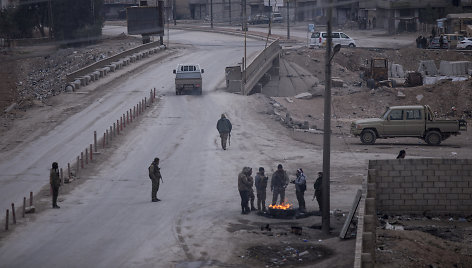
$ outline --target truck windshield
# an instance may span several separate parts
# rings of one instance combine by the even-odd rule
[[[391,109],[386,109],[386,111],[382,114],[383,115],[379,117],[382,119],[387,120],[388,113],[390,110]]]

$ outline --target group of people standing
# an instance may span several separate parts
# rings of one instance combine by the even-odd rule
[[[265,169],[261,166],[256,175],[254,180],[252,176],[252,168],[248,167],[244,167],[238,176],[238,188],[241,198],[241,206],[242,214],[246,214],[256,210],[265,212],[267,208],[265,204],[266,200],[266,191],[268,184],[268,177],[265,173]],[[272,193],[272,206],[276,205],[278,200],[280,205],[284,205],[285,201],[285,191],[289,183],[289,179],[288,175],[281,164],[279,164],[276,171],[272,174],[270,185],[270,189]],[[304,195],[307,188],[306,185],[306,176],[301,168],[296,170],[296,178],[290,182],[291,183],[295,184],[295,190],[300,212],[306,212],[306,207]],[[318,172],[318,177],[314,185],[315,193],[314,198],[316,197],[321,212],[321,195],[322,173]],[[255,197],[253,188],[254,184],[256,188],[257,198],[257,209],[254,205]]]

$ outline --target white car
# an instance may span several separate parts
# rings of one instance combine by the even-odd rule
[[[457,47],[457,49],[463,49],[472,50],[472,38],[464,38],[462,41],[458,42]]]
[[[341,44],[341,46],[353,47],[357,47],[355,41],[346,34],[342,32],[332,32],[332,36],[333,46],[337,44]],[[311,35],[310,42],[310,48],[326,46],[327,32],[316,32]]]

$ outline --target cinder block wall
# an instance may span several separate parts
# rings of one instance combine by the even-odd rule
[[[472,159],[396,159],[392,160],[369,160],[369,169],[373,169],[373,179],[375,182],[375,192],[377,212],[388,214],[415,214],[420,215],[426,213],[429,215],[472,215]]]

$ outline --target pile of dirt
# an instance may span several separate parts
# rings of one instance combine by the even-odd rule
[[[34,100],[44,101],[50,97],[58,94],[64,90],[66,74],[72,72],[103,59],[134,47],[140,44],[140,40],[136,38],[125,36],[120,36],[110,39],[104,39],[92,46],[73,48],[59,48],[55,45],[46,45],[26,47],[21,47],[10,50],[3,50],[0,56],[0,62],[2,62],[2,69],[0,73],[0,108],[3,109],[13,103],[17,103],[20,109],[26,109],[34,104]]]
[[[395,88],[383,87],[372,90],[367,88],[360,78],[361,68],[367,59],[374,57],[385,57],[393,62],[403,65],[406,70],[416,70],[420,60],[435,60],[438,65],[441,60],[467,60],[472,61],[472,54],[465,54],[461,52],[450,50],[437,51],[411,48],[406,48],[398,50],[383,49],[342,48],[339,55],[335,56],[333,60],[332,75],[344,81],[343,87],[332,87],[332,115],[338,127],[343,127],[345,131],[349,131],[349,125],[352,120],[369,117],[378,117],[385,111],[386,107],[398,105],[429,105],[441,117],[458,118],[462,116],[466,118],[471,118],[472,104],[472,80],[454,82],[450,80],[442,80],[436,84],[413,87],[399,87]],[[316,97],[312,99],[280,98],[273,98],[283,106],[284,113],[288,113],[296,121],[303,122],[307,121],[309,125],[321,128],[324,116],[323,111],[323,99]],[[320,80],[320,84],[324,84],[324,50],[318,49],[299,48],[285,52],[282,57],[286,60],[302,66]]]

